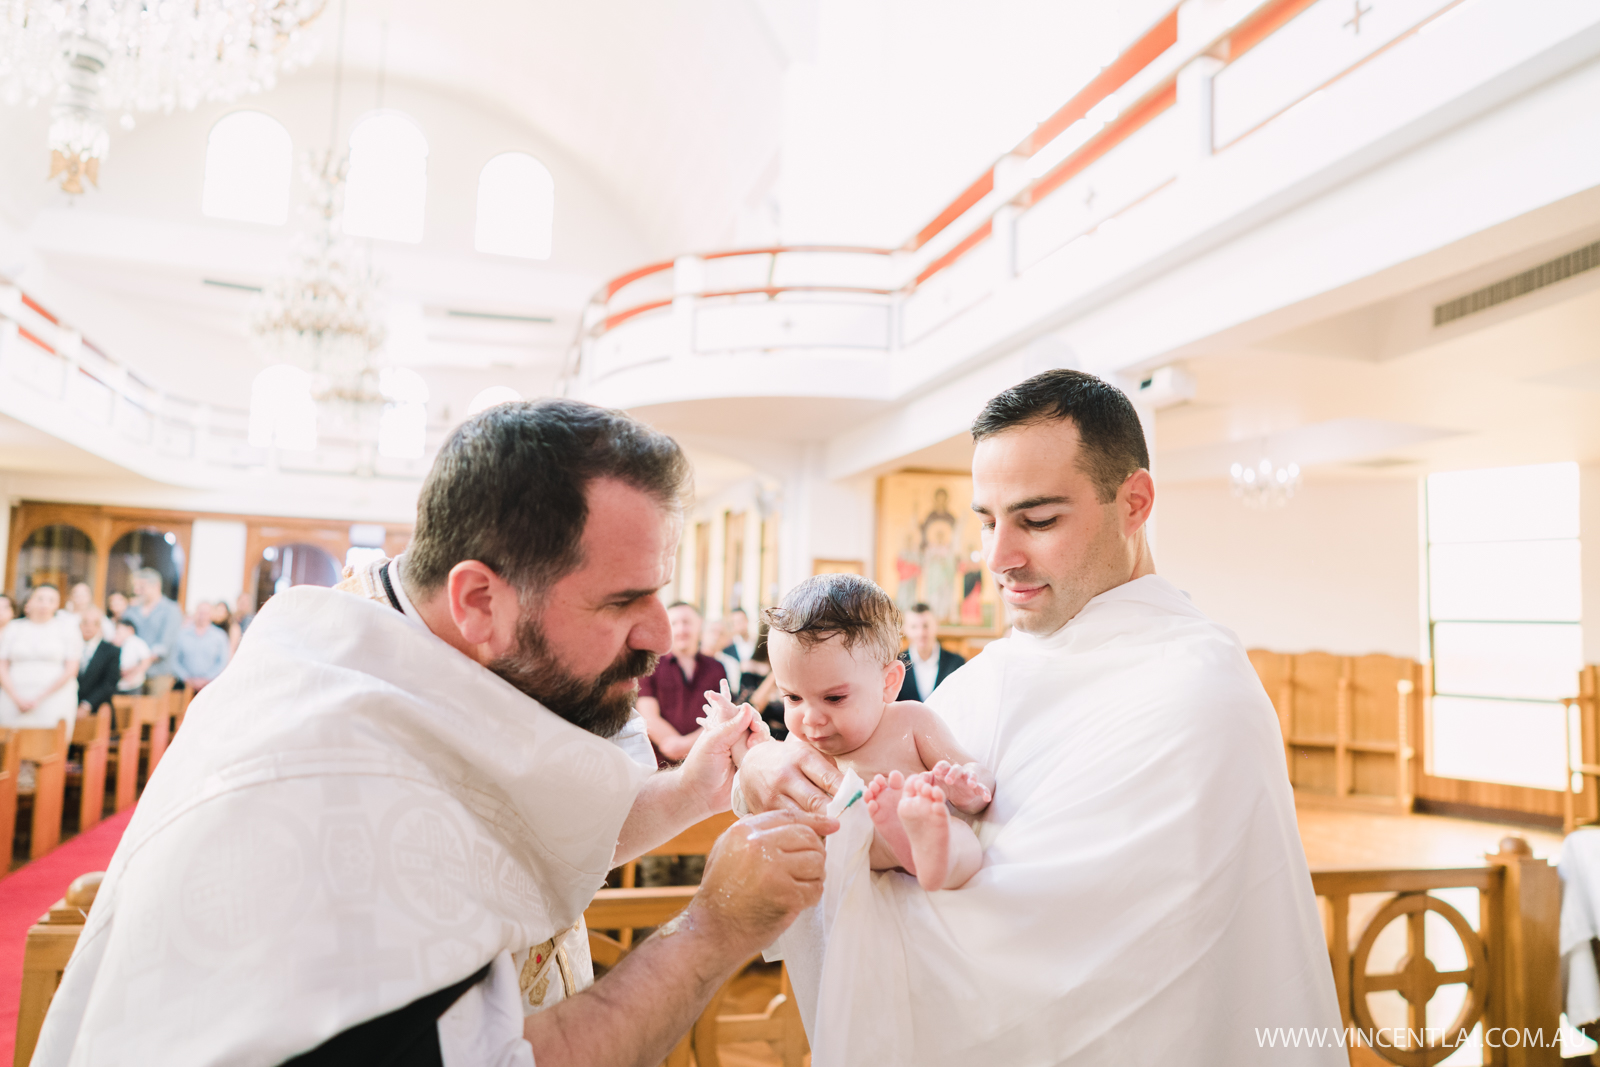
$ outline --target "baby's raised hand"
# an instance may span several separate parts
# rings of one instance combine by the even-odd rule
[[[747,708],[751,713],[751,725],[748,732],[733,745],[733,758],[736,765],[742,764],[743,757],[749,746],[772,739],[770,731],[760,716],[749,704],[737,705],[733,704],[731,690],[728,682],[725,678],[721,683],[718,691],[704,691],[706,703],[703,707],[704,717],[697,721],[701,725],[731,721]]]
[[[958,810],[971,815],[976,815],[986,808],[992,800],[992,790],[984,783],[982,771],[976,764],[953,765],[946,761],[941,760],[926,774],[929,781],[943,791],[950,804]]]

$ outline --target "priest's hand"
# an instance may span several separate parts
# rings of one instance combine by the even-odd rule
[[[700,889],[681,919],[686,925],[708,925],[743,957],[770,945],[802,911],[822,898],[825,855],[822,837],[839,829],[837,820],[807,813],[775,811],[742,819],[720,837],[708,857]]]
[[[739,784],[745,804],[751,813],[779,810],[823,813],[843,778],[834,761],[804,743],[787,743],[755,746],[747,752],[739,772]]]
[[[522,1029],[539,1067],[645,1067],[661,1063],[735,969],[787,928],[800,911],[821,899],[825,867],[822,835],[837,829],[837,821],[810,814],[774,812],[741,820],[719,839],[708,858],[701,887],[684,911],[638,945],[591,988],[525,1018]]]
[[[681,786],[695,798],[708,816],[727,810],[735,769],[733,754],[735,747],[750,743],[752,735],[759,736],[765,732],[765,725],[749,705],[731,706],[726,717],[711,715],[706,718],[679,770]]]

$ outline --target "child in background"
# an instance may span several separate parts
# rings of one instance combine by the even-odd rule
[[[121,675],[117,692],[125,694],[136,694],[141,692],[146,679],[146,672],[156,659],[147,643],[138,637],[131,622],[118,619],[116,625],[112,643],[120,648],[119,670]]]
[[[947,726],[931,709],[918,701],[896,701],[906,667],[899,659],[901,613],[874,583],[855,575],[831,574],[811,577],[791,591],[779,607],[768,610],[768,648],[790,735],[784,744],[804,744],[834,759],[841,769],[854,769],[865,783],[866,804],[877,831],[869,857],[873,870],[904,868],[927,890],[960,888],[981,868],[983,850],[968,823],[950,817],[946,804],[969,816],[979,815],[992,800],[994,776],[960,749]],[[711,715],[727,718],[737,711],[725,694],[706,693]]]

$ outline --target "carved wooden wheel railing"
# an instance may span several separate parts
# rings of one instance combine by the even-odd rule
[[[1382,1048],[1380,1054],[1392,1062],[1409,1067],[1431,1067],[1458,1049],[1483,1015],[1489,981],[1484,942],[1459,911],[1447,903],[1425,893],[1401,893],[1390,899],[1369,922],[1351,958],[1350,1005],[1358,1031],[1375,1034],[1379,1027],[1371,1012],[1368,997],[1372,992],[1397,991],[1407,1003],[1406,1032],[1422,1038],[1415,1046]],[[1446,917],[1465,951],[1469,966],[1461,970],[1440,973],[1426,954],[1425,919],[1429,910]],[[1395,973],[1371,975],[1366,969],[1378,935],[1395,920],[1404,916],[1407,922],[1407,950]],[[1465,983],[1468,995],[1456,1017],[1436,1042],[1428,1025],[1425,1009],[1441,986]]]
[[[1559,1006],[1556,935],[1559,919],[1560,886],[1554,867],[1534,858],[1524,838],[1506,838],[1486,866],[1454,869],[1323,871],[1313,873],[1315,891],[1324,901],[1324,918],[1337,992],[1353,1066],[1393,1064],[1399,1067],[1433,1067],[1459,1049],[1477,1025],[1483,1024],[1484,1064],[1518,1065],[1561,1062],[1556,1040]],[[1460,968],[1442,972],[1428,955],[1426,918],[1431,911],[1444,919],[1467,962]],[[1402,919],[1406,924],[1406,950],[1392,972],[1369,973],[1373,951],[1383,930]],[[1448,1026],[1428,1026],[1427,1006],[1442,987],[1466,986],[1462,1006]],[[1369,998],[1383,992],[1396,992],[1406,1003],[1406,1026],[1380,1027]],[[1351,945],[1350,900],[1353,895],[1393,893],[1369,918]],[[1431,892],[1458,887],[1478,890],[1479,912],[1476,929],[1456,908]],[[1516,1047],[1498,1036],[1515,1031]]]

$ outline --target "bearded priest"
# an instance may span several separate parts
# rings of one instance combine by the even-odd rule
[[[414,542],[403,556],[375,563],[334,590],[300,586],[274,596],[259,614],[227,669],[196,698],[120,843],[44,1025],[34,1064],[515,1064],[658,1064],[730,973],[819,897],[827,819],[785,816],[736,825],[711,852],[702,889],[680,918],[640,945],[594,987],[582,912],[610,869],[728,806],[732,744],[760,727],[747,716],[705,730],[679,769],[658,772],[633,697],[671,638],[659,589],[671,578],[690,466],[674,441],[618,413],[564,400],[498,405],[461,425],[442,448],[421,490]]]
[[[961,889],[929,893],[904,873],[838,869],[849,848],[829,848],[825,916],[810,915],[785,937],[785,951],[816,1061],[835,1067],[942,1067],[985,1063],[1015,1067],[1346,1063],[1339,1011],[1318,908],[1298,832],[1276,716],[1238,640],[1157,573],[1145,529],[1156,499],[1140,419],[1122,391],[1086,373],[1058,369],[1031,378],[989,400],[974,423],[973,500],[985,557],[1014,629],[944,680],[929,701],[966,751],[995,776],[994,798],[978,825],[984,865]],[[758,744],[743,758],[737,807],[821,809],[841,778],[838,769],[806,745]],[[1305,1047],[1273,1047],[1274,1031],[1302,1033]]]

